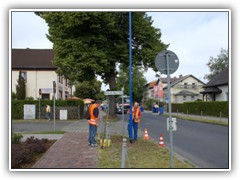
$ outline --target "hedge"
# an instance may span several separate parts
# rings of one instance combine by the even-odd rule
[[[158,100],[150,99],[148,99],[144,104],[144,108],[148,110],[152,110],[152,106],[154,102],[155,103],[158,104]],[[159,105],[161,107],[165,106],[164,105],[164,102],[161,102],[160,100]]]
[[[201,111],[202,113],[202,115],[215,116],[219,117],[221,112],[222,117],[228,117],[229,113],[228,106],[229,101],[220,101],[204,102],[200,102],[196,101],[198,102],[185,102],[182,104],[178,104],[172,103],[172,112],[181,112],[187,114],[187,113],[190,114],[201,115]]]
[[[24,104],[35,104],[36,106],[36,111],[38,112],[39,105],[39,101],[37,100],[12,100],[12,104],[11,111],[12,119],[23,119],[24,115],[23,108],[24,110]],[[83,106],[84,104],[82,100],[56,100],[55,102],[55,106],[58,107],[75,107],[80,106],[83,110]],[[49,106],[53,107],[53,100],[41,100],[40,103],[41,109],[45,109],[46,104],[47,105],[51,105]]]

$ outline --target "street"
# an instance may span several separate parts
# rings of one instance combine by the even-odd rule
[[[177,131],[173,131],[173,151],[178,154],[197,165],[197,167],[202,168],[229,168],[229,146],[228,137],[229,131],[228,127],[218,125],[214,125],[210,124],[177,119]],[[169,131],[167,131],[167,125],[166,121],[167,117],[158,115],[154,115],[150,112],[142,112],[142,119],[140,125],[141,129],[147,128],[149,136],[158,142],[160,133],[164,135],[163,136],[164,142],[166,146],[170,147],[169,140]],[[128,115],[125,115],[125,121],[128,121]]]

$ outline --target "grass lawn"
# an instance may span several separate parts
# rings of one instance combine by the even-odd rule
[[[127,159],[126,168],[149,168],[153,169],[154,168],[170,168],[170,153],[168,149],[164,147],[160,147],[149,140],[147,140],[139,139],[138,141],[133,143],[134,144],[127,143],[127,155],[128,153]],[[115,136],[111,136],[111,146],[103,149],[98,149],[99,153],[98,168],[121,168],[122,141],[122,136],[118,136],[114,135]],[[175,158],[174,159],[174,167],[177,168],[194,168],[194,166],[187,162],[183,162]]]

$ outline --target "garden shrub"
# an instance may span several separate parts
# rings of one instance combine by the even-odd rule
[[[172,103],[172,112],[181,112],[187,114],[187,113],[189,114],[202,115],[200,114],[207,116],[215,116],[219,117],[221,112],[222,117],[228,117],[229,110],[228,109],[228,101],[214,101],[208,102],[202,101],[197,101],[193,102],[185,102],[182,104],[178,104]]]
[[[35,156],[43,153],[46,152],[47,148],[46,144],[50,141],[46,139],[40,139],[34,138],[33,136],[29,138],[24,142],[20,143],[12,143],[11,152],[11,167],[14,168],[22,168],[22,165],[27,163],[31,163],[34,159]]]
[[[20,140],[24,137],[20,134],[14,133],[12,135],[12,143],[16,144],[20,143]]]

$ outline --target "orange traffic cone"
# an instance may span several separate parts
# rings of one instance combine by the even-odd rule
[[[149,138],[147,129],[145,128],[144,136],[144,140],[148,140]]]
[[[164,146],[163,136],[164,135],[160,134],[159,142],[159,146],[162,147]]]

